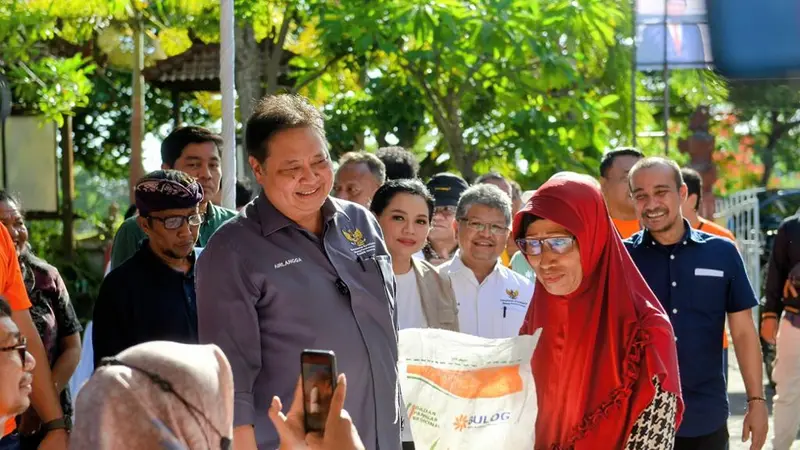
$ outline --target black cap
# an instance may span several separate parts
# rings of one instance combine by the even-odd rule
[[[456,206],[461,195],[469,186],[467,182],[462,178],[454,174],[448,173],[440,173],[433,176],[426,185],[435,200],[435,206]]]

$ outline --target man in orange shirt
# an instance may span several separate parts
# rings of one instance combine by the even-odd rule
[[[35,410],[43,422],[43,428],[48,432],[38,448],[42,450],[66,450],[70,423],[64,417],[52,378],[47,356],[40,337],[36,329],[29,312],[31,305],[23,280],[14,245],[6,227],[0,227],[0,293],[8,302],[12,310],[12,318],[21,333],[27,340],[28,350],[35,360],[45,362],[34,366],[33,372],[33,382],[31,400]],[[5,424],[2,439],[0,439],[0,449],[11,449],[18,448],[15,444],[16,435],[8,436],[16,429],[13,418]]]
[[[603,157],[600,164],[600,184],[611,217],[622,239],[626,239],[640,230],[640,224],[635,212],[633,201],[630,194],[630,187],[628,181],[628,173],[635,163],[643,158],[643,154],[636,148],[624,147],[609,151]]]
[[[689,168],[682,168],[681,172],[688,189],[688,195],[686,200],[682,206],[682,211],[684,216],[690,223],[693,228],[718,236],[730,239],[736,245],[736,239],[733,233],[729,230],[717,224],[698,215],[698,211],[702,198],[702,179],[698,172]]]

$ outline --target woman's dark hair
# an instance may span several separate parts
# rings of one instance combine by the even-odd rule
[[[424,199],[428,207],[429,214],[427,218],[432,219],[434,206],[434,200],[425,185],[419,179],[399,179],[388,181],[379,188],[374,195],[371,202],[370,209],[376,216],[380,216],[394,197],[399,193],[403,193],[420,196]]]
[[[519,228],[514,238],[515,240],[517,239],[524,238],[527,228],[536,221],[542,218],[529,213],[524,213],[521,220]]]

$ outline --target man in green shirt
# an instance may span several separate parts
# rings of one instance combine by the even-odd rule
[[[204,196],[200,206],[200,212],[203,216],[203,221],[200,227],[197,246],[204,248],[212,234],[225,222],[236,215],[235,211],[214,205],[209,199],[216,197],[220,189],[221,170],[220,161],[220,148],[223,140],[211,131],[201,127],[188,126],[178,128],[168,135],[161,144],[162,169],[172,169],[184,172],[195,178],[203,186]],[[116,234],[111,253],[110,270],[115,269],[133,255],[139,248],[141,242],[146,238],[146,233],[138,226],[135,216],[124,221]]]

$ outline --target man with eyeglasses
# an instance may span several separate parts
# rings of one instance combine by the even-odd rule
[[[434,198],[435,204],[430,233],[428,239],[428,243],[417,257],[423,258],[435,266],[450,261],[458,248],[458,242],[455,232],[455,213],[459,198],[469,186],[463,178],[450,173],[440,173],[433,176],[426,185],[428,189]]]
[[[12,312],[11,308],[4,298],[0,297],[0,423],[26,411],[30,405],[30,396],[32,392],[33,370],[35,363],[34,359],[27,351],[27,343],[15,323],[11,318]]]
[[[211,200],[219,195],[221,178],[220,149],[222,142],[221,137],[207,129],[195,126],[184,126],[174,130],[165,138],[161,145],[162,170],[174,169],[186,173],[198,181],[203,188],[204,197],[199,206],[202,222],[199,229],[198,246],[203,248],[215,231],[225,222],[236,215],[236,211],[214,205]],[[147,236],[135,216],[125,220],[120,227],[114,239],[111,255],[110,268],[114,269],[131,257],[140,249],[143,241]]]
[[[512,206],[510,197],[494,185],[481,184],[468,188],[460,197],[456,210],[454,228],[456,232],[459,247],[452,260],[440,266],[440,273],[450,277],[458,307],[458,317],[461,332],[487,338],[505,338],[518,335],[533,294],[534,286],[529,280],[502,265],[499,258],[505,247],[510,231]]]
[[[147,341],[164,340],[192,344],[198,341],[194,267],[197,253],[195,248],[202,219],[198,208],[203,198],[203,189],[199,182],[183,172],[172,170],[158,170],[142,178],[135,187],[135,201],[139,214],[136,220],[147,236],[142,246],[131,258],[109,273],[102,283],[93,314],[93,342],[95,367],[103,357],[113,356],[130,347]]]

